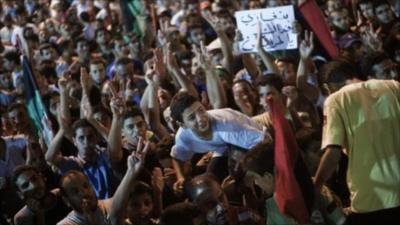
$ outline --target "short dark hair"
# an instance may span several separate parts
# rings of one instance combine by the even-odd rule
[[[105,68],[106,67],[106,63],[104,59],[101,57],[96,57],[92,59],[91,59],[89,64],[92,65],[102,64]]]
[[[336,83],[341,84],[346,82],[346,80],[350,80],[354,78],[359,78],[358,76],[358,72],[356,67],[353,63],[343,60],[338,59],[340,60],[336,60],[329,62],[322,67],[320,71],[320,77],[322,78],[322,82],[325,83]]]
[[[80,128],[86,127],[90,127],[95,132],[96,130],[90,122],[86,119],[80,119],[76,121],[75,121],[72,126],[73,134],[75,138],[76,134],[76,131]]]
[[[183,122],[182,115],[185,109],[186,109],[196,102],[199,101],[197,98],[191,95],[187,92],[179,92],[172,98],[170,106],[171,113],[171,117],[177,121],[182,122]]]
[[[132,107],[125,113],[123,121],[124,121],[129,118],[133,118],[134,117],[139,116],[143,118],[144,118],[144,116],[141,110],[138,108],[134,106]]]
[[[60,184],[59,186],[60,190],[60,194],[65,197],[69,197],[68,196],[63,186],[64,180],[69,177],[72,176],[77,176],[82,175],[88,179],[86,175],[82,172],[77,170],[70,170],[65,173],[65,174],[61,176],[60,180]]]
[[[160,224],[163,225],[193,225],[193,218],[197,217],[200,213],[200,211],[197,206],[192,203],[184,202],[180,203],[178,203],[168,206],[162,213],[160,220]]]
[[[19,176],[23,173],[27,171],[32,171],[38,174],[41,174],[38,168],[31,165],[18,165],[14,170],[11,177],[12,177],[12,181],[15,186],[16,184],[16,182]]]
[[[265,75],[260,78],[258,83],[260,87],[261,86],[264,86],[269,85],[274,87],[277,91],[281,93],[284,86],[284,83],[282,78],[280,75],[276,74],[272,73],[274,74],[271,74]]]
[[[263,176],[265,172],[270,172],[268,173],[274,174],[274,146],[271,144],[259,143],[246,153],[241,162],[243,169],[252,171],[262,176]]]
[[[130,200],[135,198],[140,195],[145,194],[149,194],[153,199],[153,190],[151,186],[141,181],[140,181],[136,183],[135,183],[129,196],[129,198]]]
[[[122,65],[127,65],[131,63],[133,66],[133,62],[130,58],[126,57],[120,57],[122,58],[118,58],[115,63],[115,66]]]

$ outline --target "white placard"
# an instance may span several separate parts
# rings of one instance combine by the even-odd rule
[[[283,50],[288,49],[297,49],[297,35],[293,31],[293,26],[295,19],[293,6],[285,6],[270,8],[251,10],[239,11],[234,14],[237,22],[237,26],[243,36],[243,40],[239,44],[239,51],[243,53],[252,52],[256,52],[256,46],[258,27],[258,23],[261,23],[262,44],[263,48],[267,51]]]

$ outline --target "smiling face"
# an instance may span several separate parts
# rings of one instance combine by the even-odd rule
[[[183,124],[182,125],[186,128],[187,128],[191,129],[194,133],[199,134],[205,134],[211,131],[207,112],[203,105],[199,102],[195,102],[189,107],[185,109],[182,115]]]
[[[250,108],[252,109],[254,105],[255,101],[254,103],[255,97],[253,91],[249,84],[248,84],[244,82],[237,82],[239,83],[235,83],[232,88],[233,93],[235,102],[240,108],[245,107]]]

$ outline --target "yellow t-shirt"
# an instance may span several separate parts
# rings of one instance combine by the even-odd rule
[[[330,145],[337,145],[342,146],[349,157],[349,163],[347,173],[347,181],[351,195],[351,207],[354,212],[362,213],[400,206],[400,84],[395,81],[371,80],[364,82],[348,85],[327,98],[324,108],[324,122],[322,146],[323,149]]]

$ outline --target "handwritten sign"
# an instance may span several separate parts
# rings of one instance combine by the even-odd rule
[[[261,23],[262,46],[266,51],[270,51],[290,49],[297,49],[297,35],[293,32],[294,12],[293,6],[285,6],[270,8],[251,10],[239,11],[235,13],[238,28],[243,35],[243,39],[239,44],[239,50],[244,53],[251,52],[257,52],[256,47],[258,28],[258,23]]]

